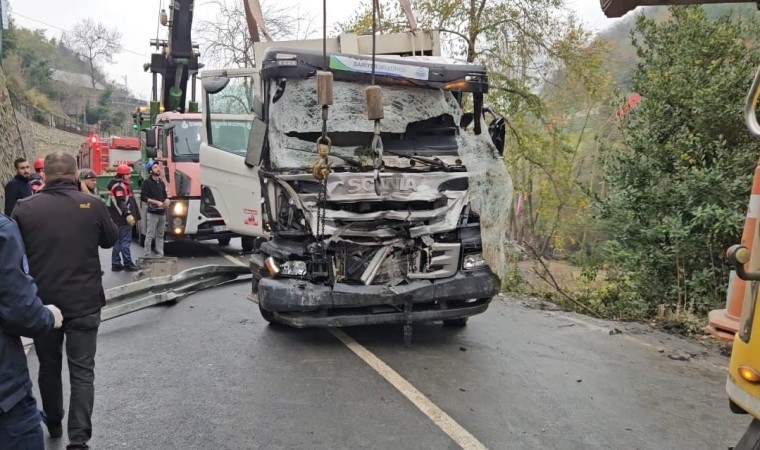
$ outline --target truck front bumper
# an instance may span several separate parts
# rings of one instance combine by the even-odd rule
[[[337,283],[333,286],[318,285],[304,280],[261,278],[257,290],[260,308],[274,313],[276,320],[295,327],[334,327],[394,323],[403,323],[408,319],[414,322],[457,319],[481,313],[487,309],[492,297],[499,293],[500,279],[487,268],[473,271],[461,271],[452,277],[436,280],[422,280],[394,287],[375,285],[368,286]],[[405,311],[406,304],[411,304],[411,312]]]

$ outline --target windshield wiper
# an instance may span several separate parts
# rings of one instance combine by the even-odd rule
[[[357,160],[352,158],[339,155],[330,152],[330,157],[335,157],[340,159],[346,162],[351,166],[360,170],[364,170],[365,166],[364,164]],[[318,155],[315,152],[308,150],[286,147],[286,149],[306,153],[316,156]]]
[[[452,167],[441,160],[437,158],[429,159],[417,156],[394,152],[388,150],[384,150],[384,153],[399,157],[406,158],[412,160],[417,161],[433,166],[441,168],[447,171],[451,169]]]

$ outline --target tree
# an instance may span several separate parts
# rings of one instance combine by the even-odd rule
[[[208,64],[217,67],[253,67],[255,57],[242,0],[210,0],[209,4],[214,5],[217,10],[216,15],[211,19],[200,21],[198,25],[198,34],[204,56]],[[304,39],[315,33],[314,22],[311,16],[301,13],[299,9],[283,6],[275,6],[273,2],[263,2],[262,7],[265,23],[271,37],[276,40]]]
[[[637,317],[653,315],[661,304],[676,312],[702,314],[724,303],[729,268],[723,257],[726,247],[738,242],[749,197],[753,169],[760,154],[760,143],[746,131],[742,116],[742,104],[754,70],[760,62],[760,55],[746,36],[757,36],[759,23],[723,17],[711,21],[701,7],[670,8],[671,21],[660,22],[639,16],[633,38],[640,60],[632,80],[632,90],[642,95],[641,105],[623,120],[623,145],[608,144],[607,181],[608,195],[597,204],[599,216],[606,224],[610,240],[607,246],[617,282],[602,305],[620,314]]]
[[[114,56],[118,54],[122,51],[121,34],[117,29],[110,29],[100,22],[96,22],[93,18],[85,18],[78,22],[71,31],[65,33],[63,37],[67,46],[76,52],[89,66],[89,73],[93,89],[96,87],[97,77],[98,72],[96,67],[100,62],[110,63],[114,63]]]

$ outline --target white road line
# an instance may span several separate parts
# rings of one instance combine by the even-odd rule
[[[332,334],[401,393],[429,418],[444,432],[460,446],[464,449],[471,450],[481,449],[486,450],[485,446],[416,388],[366,348],[339,329],[329,329],[328,331]]]
[[[214,249],[217,253],[230,261],[234,264],[244,267],[248,267],[248,265],[236,258],[219,250]]]

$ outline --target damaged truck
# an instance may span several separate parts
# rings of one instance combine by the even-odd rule
[[[500,281],[490,266],[504,264],[505,222],[512,199],[512,184],[502,159],[505,131],[503,118],[486,123],[484,96],[489,87],[486,67],[441,59],[437,31],[378,36],[374,56],[366,36],[343,35],[324,44],[321,40],[256,44],[257,68],[204,71],[201,75],[203,88],[203,141],[200,153],[202,178],[211,191],[213,204],[233,232],[258,238],[250,263],[260,312],[267,321],[284,323],[294,327],[321,327],[437,321],[454,326],[464,326],[469,316],[484,312],[500,289]]]

